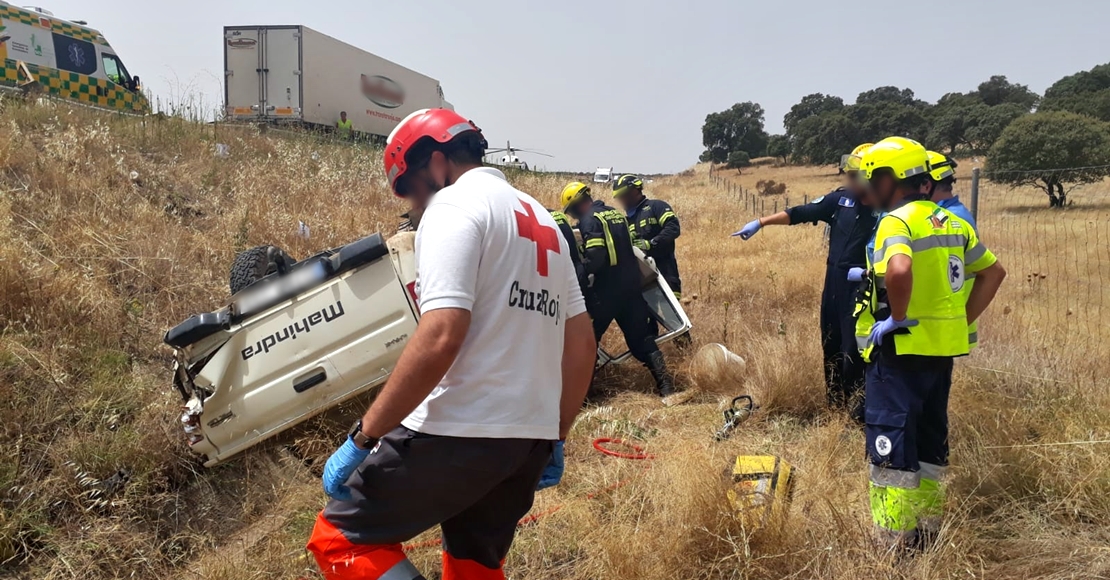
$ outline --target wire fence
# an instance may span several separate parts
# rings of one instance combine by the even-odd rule
[[[1048,348],[1083,349],[1095,356],[1104,356],[1110,349],[1110,322],[1101,315],[1110,311],[1110,271],[1110,182],[1096,177],[1110,173],[1110,168],[1085,167],[1045,171],[989,173],[974,168],[971,178],[958,178],[954,191],[977,218],[978,236],[1000,259],[1010,274],[996,303],[988,313],[990,327],[1001,333],[1020,333],[1024,344],[1038,344]],[[709,182],[738,203],[750,215],[768,215],[809,200],[809,196],[766,195],[749,187],[743,187],[720,171],[710,171]],[[1076,178],[1089,183],[1075,185]]]
[[[1002,296],[1004,326],[1023,334],[1024,340],[1048,346],[1087,349],[1093,353],[1105,353],[1110,327],[1100,316],[1110,305],[1110,292],[1102,289],[1110,280],[1110,184],[1100,178],[1082,186],[1059,181],[1091,174],[1092,167],[1051,171],[990,173],[975,169],[971,180],[957,180],[956,191],[976,215],[979,237],[1004,263],[1009,274]]]

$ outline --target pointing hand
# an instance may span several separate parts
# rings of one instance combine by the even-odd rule
[[[739,231],[730,235],[734,237],[739,236],[743,240],[748,240],[761,229],[761,224],[758,219],[752,221],[747,224]]]

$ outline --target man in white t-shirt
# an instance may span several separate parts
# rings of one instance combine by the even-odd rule
[[[386,385],[341,448],[326,462],[324,488],[332,498],[318,518],[308,545],[328,580],[349,579],[415,580],[423,578],[403,553],[400,544],[439,524],[444,546],[443,579],[504,579],[501,566],[511,544],[517,523],[531,508],[536,486],[557,442],[566,436],[586,394],[593,369],[596,346],[568,248],[553,219],[536,200],[510,186],[498,170],[480,167],[487,143],[474,124],[446,109],[431,109],[410,114],[390,135],[385,150],[385,171],[395,193],[403,197],[412,192],[436,192],[421,219],[416,238],[417,284],[421,321]]]

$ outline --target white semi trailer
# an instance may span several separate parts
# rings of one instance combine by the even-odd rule
[[[230,26],[224,28],[225,107],[228,120],[288,124],[335,128],[342,112],[346,112],[354,132],[385,137],[408,114],[419,109],[440,107],[453,108],[445,99],[439,81],[301,25],[276,26]]]

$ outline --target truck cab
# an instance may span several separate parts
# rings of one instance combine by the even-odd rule
[[[612,181],[613,177],[613,167],[598,167],[595,171],[593,182],[598,183],[608,183]]]
[[[121,59],[103,35],[83,21],[69,21],[58,18],[43,8],[20,8],[0,0],[0,54],[4,67],[0,80],[0,88],[31,90],[39,90],[56,97],[76,101],[90,106],[123,112],[144,114],[150,111],[149,102],[142,93],[139,78],[131,75]]]

